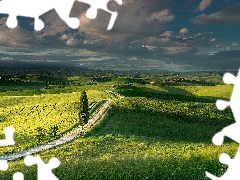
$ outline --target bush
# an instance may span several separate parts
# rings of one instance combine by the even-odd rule
[[[50,125],[49,131],[49,135],[54,138],[58,137],[57,136],[58,131],[59,129],[58,125],[52,125],[51,127]]]
[[[40,126],[36,128],[37,133],[36,137],[38,141],[38,143],[44,142],[43,141],[46,137],[46,129],[45,129]]]

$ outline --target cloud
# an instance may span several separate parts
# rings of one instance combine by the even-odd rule
[[[179,32],[179,34],[188,34],[189,30],[186,28],[182,28]]]
[[[161,23],[166,23],[172,21],[174,19],[174,15],[166,9],[165,10],[158,12],[153,13],[152,15],[147,18],[146,19],[147,22],[150,22],[155,21]]]
[[[198,37],[206,34],[212,35],[214,33],[212,32],[200,32],[202,33],[198,33],[193,35],[194,37]]]
[[[238,46],[239,45],[235,42],[231,42],[233,43],[229,46],[225,48],[227,49],[225,50],[230,51],[231,48],[234,47]]]
[[[153,46],[158,48],[153,49],[153,52],[160,52],[166,54],[188,54],[188,53],[192,54],[196,54],[197,51],[198,53],[199,48],[206,47],[212,47],[213,45],[217,40],[216,38],[210,38],[212,39],[206,38],[202,38],[202,35],[207,34],[212,35],[212,33],[210,32],[205,32],[197,33],[196,35],[192,35],[187,28],[183,28],[177,33],[172,32],[174,31],[166,31],[161,34],[162,35],[156,36],[152,36],[144,39],[144,45]]]
[[[217,33],[213,36],[214,29],[197,29],[184,23],[181,18],[184,16],[179,13],[183,9],[178,9],[175,14],[176,1],[172,0],[125,0],[123,6],[118,6],[113,0],[109,4],[109,8],[118,12],[118,16],[113,28],[110,32],[106,30],[110,17],[109,13],[99,10],[97,18],[92,20],[87,18],[85,14],[89,6],[80,2],[76,1],[72,10],[69,16],[79,18],[81,22],[79,29],[73,30],[68,27],[65,22],[60,19],[54,9],[40,17],[44,21],[46,26],[42,31],[36,32],[33,31],[33,20],[22,21],[16,29],[7,29],[5,23],[6,17],[0,19],[0,39],[2,47],[8,47],[3,43],[8,43],[16,51],[5,50],[5,52],[0,52],[0,58],[7,62],[8,58],[14,60],[22,61],[24,60],[28,61],[65,62],[75,66],[80,64],[92,67],[105,67],[103,68],[120,67],[123,69],[131,67],[135,68],[156,65],[162,66],[161,62],[177,64],[185,64],[209,67],[214,67],[222,63],[212,60],[212,66],[209,66],[209,59],[214,57],[219,57],[219,48],[215,52],[203,54],[199,49],[211,47],[211,51],[221,42],[221,49],[227,52],[224,45]],[[224,20],[226,12],[233,20],[238,12],[226,9],[211,15],[207,15],[211,20],[202,20],[197,17],[192,19],[192,21],[207,23],[212,23],[219,18]],[[199,1],[199,11],[209,7],[211,1]],[[239,42],[233,38],[227,46],[231,47],[230,52],[238,47]],[[186,11],[186,3],[191,1],[193,5],[197,0],[185,0],[183,5]],[[16,45],[20,45],[25,48],[16,50]],[[180,21],[175,25],[170,24],[174,20]],[[25,27],[28,22],[30,23],[31,28]],[[193,14],[185,14],[188,19]],[[31,47],[37,47],[34,51]],[[209,58],[205,61],[205,57]],[[178,20],[176,15],[179,15]],[[195,8],[197,6],[190,6]]]
[[[190,47],[164,47],[165,53],[168,54],[179,54],[188,52],[192,50],[192,48]]]
[[[226,47],[226,51],[230,51],[231,47]]]
[[[232,45],[230,46],[235,47],[239,45],[235,42],[232,42]]]
[[[211,40],[210,38],[210,42],[216,42],[216,38],[212,38]]]
[[[240,22],[240,5],[238,5],[234,6],[228,7],[219,12],[212,14],[209,15],[203,14],[191,19],[190,21],[195,24],[197,25],[206,24],[236,24]]]
[[[87,18],[85,14],[89,7],[89,5],[76,1],[73,6],[70,17],[76,17],[80,19],[80,26],[77,30],[73,30],[68,27],[65,22],[61,20],[55,10],[52,10],[39,17],[44,21],[45,25],[44,30],[37,32],[33,31],[33,26],[34,22],[33,19],[25,18],[22,24],[16,28],[11,30],[6,27],[6,15],[4,18],[0,18],[0,37],[1,43],[29,45],[39,45],[49,47],[65,47],[69,46],[78,48],[81,47],[96,50],[98,46],[99,49],[112,47],[120,48],[126,46],[130,43],[138,41],[142,41],[142,37],[148,37],[158,35],[165,28],[165,24],[174,19],[174,15],[170,11],[173,4],[173,0],[160,0],[162,1],[150,0],[146,1],[140,0],[126,0],[121,7],[115,1],[111,1],[107,4],[110,10],[118,12],[117,18],[113,28],[111,31],[106,31],[111,15],[105,11],[99,10],[96,18],[92,20]],[[96,38],[99,41],[96,43]]]
[[[171,31],[166,31],[160,36],[167,37],[171,37],[173,34],[173,32]]]
[[[199,4],[198,8],[197,9],[197,10],[202,11],[204,11],[207,7],[211,5],[212,1],[213,0],[202,0]]]
[[[211,56],[216,55],[217,51],[212,51],[214,52],[210,52],[209,55]]]

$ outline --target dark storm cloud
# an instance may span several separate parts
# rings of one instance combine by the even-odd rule
[[[236,24],[240,22],[240,5],[238,5],[234,6],[228,7],[221,11],[213,14],[208,15],[204,14],[201,15],[191,19],[191,22],[198,25],[205,24]]]

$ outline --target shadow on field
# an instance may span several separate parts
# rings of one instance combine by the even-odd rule
[[[116,135],[120,134],[129,136],[148,137],[161,141],[186,142],[199,143],[197,142],[212,143],[212,138],[214,135],[225,127],[235,122],[234,120],[230,121],[229,120],[225,121],[221,119],[206,119],[199,116],[191,115],[185,115],[183,114],[177,118],[174,118],[175,114],[168,112],[157,112],[149,110],[130,109],[118,106],[112,106],[105,118],[98,127],[96,127],[87,135],[92,136],[98,136],[110,134]],[[233,142],[229,139],[226,139],[227,142]]]
[[[199,97],[195,95],[186,90],[178,88],[176,88],[172,86],[160,86],[163,88],[169,92],[167,93],[173,94],[177,94],[186,96],[190,96]],[[213,98],[212,96],[211,98]]]
[[[162,91],[157,92],[153,92],[153,90],[152,89],[133,86],[129,85],[124,85],[126,86],[121,86],[117,88],[118,93],[126,97],[143,97],[156,99],[161,100],[165,100],[187,102],[196,102],[215,103],[217,99],[222,99],[224,98],[214,97],[205,97],[201,96],[201,97],[196,96],[185,90],[168,86],[162,86],[162,88],[164,88],[169,92],[160,92]]]

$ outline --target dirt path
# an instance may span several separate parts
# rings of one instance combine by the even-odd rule
[[[103,104],[99,111],[93,118],[89,119],[88,123],[83,126],[83,127],[81,126],[78,128],[64,135],[60,138],[39,146],[35,147],[25,150],[10,154],[5,155],[0,157],[0,160],[13,160],[30,155],[34,153],[38,153],[52,148],[58,146],[59,146],[71,141],[76,138],[80,136],[82,132],[87,131],[85,130],[89,127],[102,117],[102,116],[107,110],[107,109],[112,101],[110,100],[109,100]]]

